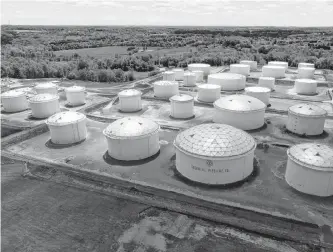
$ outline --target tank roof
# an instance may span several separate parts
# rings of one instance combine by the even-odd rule
[[[251,87],[247,87],[246,86],[245,91],[252,92],[264,93],[268,93],[272,91],[271,90],[270,88],[255,86]]]
[[[200,89],[221,89],[221,86],[216,84],[212,84],[206,83],[208,84],[204,84],[198,85],[199,90]]]
[[[282,68],[284,69],[286,67],[274,65],[266,65],[261,68],[264,68],[279,69],[283,69]]]
[[[61,126],[78,122],[85,119],[87,117],[83,114],[78,112],[72,111],[66,111],[64,112],[60,112],[55,114],[48,118],[46,122],[48,125]]]
[[[259,76],[259,79],[270,80],[275,80],[275,78],[273,77],[265,77],[261,76],[260,78]]]
[[[316,80],[308,79],[297,79],[294,81],[298,82],[309,83],[317,83],[317,81]]]
[[[167,86],[179,85],[178,84],[178,82],[174,81],[158,81],[154,82],[154,85]]]
[[[185,102],[193,101],[194,99],[191,95],[183,94],[178,94],[180,95],[175,95],[170,98],[170,101],[182,103],[187,103]]]
[[[186,72],[185,71],[184,76],[195,76],[195,73],[191,72]]]
[[[26,95],[26,92],[19,90],[11,90],[7,91],[1,94],[1,97],[4,98],[10,98],[24,96]]]
[[[257,61],[251,60],[242,60],[239,62],[243,62],[250,63],[255,62]]]
[[[126,117],[117,120],[109,125],[103,132],[104,135],[110,138],[115,139],[133,139],[142,138],[150,135],[154,133],[159,130],[159,125],[155,122],[151,120],[140,117],[134,116],[132,117]]]
[[[243,64],[239,63],[241,64],[231,64],[230,67],[232,66],[236,67],[245,68],[249,68],[249,65]]]
[[[134,89],[126,89],[128,90],[124,90],[118,93],[118,96],[121,97],[132,97],[141,96],[142,94],[142,92],[138,90]]]
[[[177,72],[183,72],[185,70],[181,68],[174,68],[176,69],[172,69],[172,71]]]
[[[77,86],[76,85],[69,87],[65,88],[65,91],[68,92],[76,92],[85,91],[85,87],[81,86]]]
[[[210,74],[209,76],[210,78],[225,79],[243,79],[246,77],[240,74],[234,73],[217,73],[215,74]]]
[[[47,93],[43,93],[45,94],[38,94],[30,98],[29,101],[35,103],[50,101],[59,99],[59,97],[60,96]]]
[[[226,158],[243,155],[254,149],[256,147],[256,143],[253,137],[244,131],[229,125],[212,123],[210,124],[201,124],[188,129],[178,134],[174,142],[175,147],[182,151],[195,155],[203,157],[218,158]]]
[[[245,95],[229,95],[231,96],[222,97],[214,102],[214,107],[221,110],[227,110],[240,113],[245,113],[257,111],[265,110],[266,106],[263,102],[258,99],[251,96]]]
[[[40,89],[44,89],[56,87],[58,86],[54,83],[50,82],[49,83],[45,83],[37,84],[35,87],[35,88]]]
[[[210,67],[210,65],[209,64],[201,63],[191,63],[193,64],[189,64],[188,67]]]
[[[333,148],[327,145],[315,143],[304,143],[295,145],[287,150],[288,157],[295,162],[299,164],[316,170],[329,171],[333,172]]]
[[[324,109],[318,106],[311,104],[306,103],[302,103],[300,104],[294,105],[288,108],[288,112],[294,114],[304,116],[315,117],[319,116],[318,117],[326,116],[327,115],[327,111]]]
[[[283,65],[288,64],[288,62],[280,61],[269,61],[268,64],[272,63],[275,64],[282,64]]]
[[[169,70],[170,71],[166,71],[162,74],[174,74],[174,72]]]
[[[297,68],[300,69],[311,70],[315,70],[315,68],[311,66],[304,66],[302,67]]]

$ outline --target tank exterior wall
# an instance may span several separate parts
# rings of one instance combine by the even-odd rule
[[[141,96],[136,96],[134,97],[119,97],[119,109],[124,112],[133,112],[138,111],[142,109],[142,103]]]
[[[312,94],[316,94],[317,90],[317,82],[310,83],[308,82],[304,82],[296,80],[295,83],[295,92],[298,94],[302,94],[307,95]]]
[[[139,160],[147,158],[157,153],[160,149],[158,132],[152,135],[145,138],[135,139],[112,139],[107,137],[108,148],[108,152],[111,157],[120,160],[128,161],[133,160]]]
[[[315,68],[315,64],[311,63],[299,63],[298,66],[298,68],[307,67]]]
[[[17,112],[25,110],[29,108],[28,102],[26,96],[19,96],[17,97],[12,97],[6,98],[2,97],[2,104],[5,112],[14,113],[12,112]]]
[[[164,72],[163,75],[163,80],[170,81],[175,81],[175,73],[174,72],[170,73],[168,72]]]
[[[263,126],[264,124],[264,116],[265,112],[264,110],[260,111],[256,111],[247,113],[237,113],[230,111],[224,110],[220,110],[215,108],[213,119],[215,123],[227,124],[243,130],[248,130],[257,129]]]
[[[196,78],[196,82],[203,82],[204,73],[201,71],[193,71],[193,73],[194,73]]]
[[[267,105],[269,104],[270,94],[270,92],[256,92],[246,91],[245,94],[256,98],[260,100]]]
[[[175,75],[175,80],[180,81],[178,80],[183,80],[184,78],[184,70],[176,70],[178,71],[174,71]]]
[[[322,171],[311,169],[304,167],[299,164],[288,158],[285,176],[286,181],[290,186],[299,191],[308,194],[319,196],[329,196],[333,195],[333,170],[330,172],[326,171]]]
[[[265,77],[282,78],[286,77],[285,76],[285,68],[281,67],[282,68],[271,68],[268,66],[264,66],[262,69],[262,76]]]
[[[250,74],[250,67],[248,64],[247,67],[241,67],[237,65],[230,65],[230,73],[234,73],[241,74],[246,76]]]
[[[325,121],[325,117],[315,117],[311,118],[309,117],[305,117],[289,113],[288,116],[288,120],[286,126],[288,130],[297,134],[304,135],[302,134],[311,135],[319,135],[323,133]]]
[[[81,91],[79,92],[65,92],[66,94],[66,98],[69,104],[75,106],[81,105],[85,104],[85,91]]]
[[[259,77],[258,86],[262,87],[266,87],[271,89],[272,90],[276,89],[275,88],[275,79],[268,79]]]
[[[79,142],[85,139],[86,139],[87,134],[86,123],[86,119],[83,120],[72,124],[62,125],[57,126],[55,125],[48,125],[49,129],[50,129],[51,139],[53,143],[58,144],[70,144]]]
[[[245,77],[241,79],[226,79],[216,78],[209,76],[208,77],[208,81],[207,83],[220,85],[222,91],[227,91],[240,90],[244,89],[246,84]]]
[[[249,61],[243,60],[245,61],[240,61],[240,64],[249,65],[250,66],[250,70],[256,70],[257,68],[257,62],[255,61]]]
[[[169,98],[175,95],[177,95],[179,94],[179,90],[178,85],[154,85],[154,94],[156,97],[163,98]]]
[[[254,152],[252,151],[247,154],[247,155],[232,159],[220,160],[213,160],[202,158],[195,157],[183,152],[176,148],[176,167],[179,172],[185,177],[193,181],[212,185],[215,184],[228,184],[240,181],[247,177],[252,173],[253,169],[253,164]]]
[[[298,68],[298,78],[303,79],[312,79],[314,78],[315,68]]]
[[[185,119],[188,118],[192,117],[194,114],[194,100],[187,102],[177,102],[171,101],[171,108],[170,115],[175,118]]]
[[[272,61],[267,63],[269,64],[267,65],[272,66],[280,66],[285,68],[286,71],[288,68],[288,62],[278,62]]]
[[[57,95],[58,92],[57,87],[49,87],[51,88],[46,88],[38,89],[40,88],[35,88],[35,91],[38,93],[36,94],[40,94],[47,93]]]
[[[210,103],[214,102],[220,98],[221,97],[220,90],[221,89],[200,89],[199,87],[198,92],[198,100],[205,102],[210,102]]]
[[[183,85],[186,86],[195,86],[196,84],[196,75],[185,75],[184,78]]]
[[[58,112],[60,112],[59,101],[57,100],[53,100],[51,101],[35,103],[30,103],[30,105],[32,112],[32,116],[36,118],[46,118]]]

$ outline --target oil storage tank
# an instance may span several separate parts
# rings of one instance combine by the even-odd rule
[[[123,112],[134,112],[138,111],[142,109],[142,103],[141,98],[142,94],[141,91],[133,89],[126,89],[128,90],[124,90],[118,93],[119,101],[119,110]]]
[[[1,94],[1,101],[5,112],[11,113],[18,112],[28,109],[28,102],[26,96],[26,92],[18,90],[10,90]]]
[[[256,70],[257,68],[257,61],[246,60],[242,60],[241,62],[240,60],[240,64],[241,64],[249,65],[250,66],[250,70]]]
[[[196,74],[192,72],[188,72],[184,74],[184,78],[183,85],[186,86],[195,86],[196,84]]]
[[[312,79],[314,78],[315,68],[307,67],[300,67],[302,68],[298,68],[298,72],[297,77],[301,79]]]
[[[271,77],[259,77],[258,84],[258,86],[262,87],[266,87],[271,89],[272,91],[275,90],[275,78]]]
[[[286,181],[290,186],[299,191],[307,194],[324,197],[333,195],[333,148],[327,145],[316,143],[302,143],[291,147],[287,151],[288,158],[285,176]]]
[[[109,125],[103,132],[107,140],[108,146],[108,154],[113,158],[120,160],[128,161],[135,160],[141,160],[149,157],[155,154],[159,151],[160,147],[159,140],[159,125],[153,121],[145,118],[139,117],[126,117],[117,120]]]
[[[208,83],[212,84],[216,84],[221,86],[221,90],[224,91],[233,91],[242,90],[245,88],[246,82],[246,78],[244,75],[231,73],[218,73],[214,74],[210,74],[208,77]]]
[[[286,126],[287,129],[292,132],[301,135],[308,135],[310,136],[319,135],[323,133],[325,121],[327,114],[326,110],[318,106],[311,104],[305,103],[301,103],[288,108],[288,120]]]
[[[66,111],[64,112],[60,112],[55,114],[51,116],[46,120],[46,124],[47,124],[50,130],[51,137],[51,141],[56,144],[71,144],[79,142],[85,139],[87,135],[86,122],[86,117],[84,114],[72,111]]]
[[[231,64],[230,67],[230,73],[243,74],[241,75],[248,76],[250,73],[250,65],[246,64]]]
[[[282,78],[286,77],[285,76],[285,67],[281,66],[271,65],[267,65],[262,67],[262,76],[265,77]]]
[[[237,182],[242,180],[249,176],[253,170],[254,151],[256,147],[256,143],[252,136],[241,130],[225,124],[201,124],[188,129],[178,134],[174,142],[176,153],[176,168],[181,175],[192,181],[212,185],[225,185]]]
[[[210,103],[216,102],[215,101],[220,98],[221,94],[220,95],[221,90],[221,86],[216,84],[200,84],[202,85],[198,85],[198,95],[197,99],[200,101]]]
[[[178,68],[172,70],[175,74],[175,80],[178,81],[183,80],[184,78],[184,69]]]
[[[180,94],[179,93],[179,86],[178,82],[174,81],[158,81],[154,82],[154,96],[160,98],[166,98],[168,99],[174,95]]]
[[[272,66],[280,66],[285,68],[286,71],[288,68],[288,62],[276,61],[271,61],[267,63],[269,64],[267,65]]]
[[[222,97],[214,102],[215,113],[214,114],[213,121],[216,123],[221,123],[230,125],[243,130],[251,130],[261,128],[264,124],[264,118],[266,106],[263,102],[256,98],[250,96],[244,95],[229,95],[231,96]]]
[[[41,118],[46,118],[58,112],[60,112],[59,101],[59,97],[60,96],[47,93],[43,93],[45,94],[39,94],[32,97],[29,100],[30,107],[32,111],[32,115],[33,117],[43,119]]]
[[[162,73],[163,79],[163,80],[168,81],[175,81],[175,76],[176,76],[175,72],[171,71],[166,71]]]
[[[65,88],[66,99],[67,99],[69,105],[73,106],[77,106],[85,104],[85,87],[79,86],[73,86]]]
[[[298,68],[307,67],[311,68],[315,68],[315,64],[311,63],[307,63],[301,62],[298,64]]]
[[[175,95],[170,98],[171,106],[170,116],[174,118],[185,119],[187,119],[193,117],[194,113],[194,99],[192,96],[184,94],[178,94],[180,95]]]
[[[43,94],[45,93],[57,95],[58,91],[58,86],[55,84],[51,82],[50,83],[46,83],[38,84],[34,87],[36,92],[38,93],[36,94]]]
[[[201,70],[195,70],[191,72],[194,73],[196,77],[196,82],[203,82],[204,74],[205,73]]]
[[[254,97],[260,100],[265,104],[267,105],[270,104],[269,101],[270,97],[271,89],[265,87],[261,87],[255,86],[253,87],[246,87],[245,89],[245,93],[246,95]]]
[[[295,82],[294,86],[296,94],[309,95],[313,95],[317,93],[317,82],[316,80],[306,79],[296,79]]]
[[[193,72],[194,71],[198,70],[203,71],[204,75],[204,77],[206,77],[210,74],[211,66],[209,64],[199,63],[192,63],[194,64],[189,64],[188,66],[188,70]]]

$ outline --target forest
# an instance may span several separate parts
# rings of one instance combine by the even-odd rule
[[[3,25],[1,32],[1,77],[20,78],[47,78],[52,77],[74,79],[102,82],[122,82],[131,81],[136,78],[137,73],[146,72],[150,75],[158,73],[158,67],[186,67],[189,63],[196,62],[208,63],[214,66],[228,65],[237,62],[242,59],[256,60],[260,66],[272,60],[288,61],[290,66],[295,67],[302,61],[314,63],[317,69],[333,69],[333,28],[283,28],[261,27],[137,27],[108,26],[103,27],[75,26],[9,26]],[[91,49],[111,46],[126,47],[126,53],[107,54],[97,58],[94,54],[80,55],[80,49],[85,48]],[[182,53],[172,54],[163,49],[188,48]],[[142,48],[154,47],[159,53],[142,52]],[[75,50],[71,55],[66,54],[62,55],[65,50]]]

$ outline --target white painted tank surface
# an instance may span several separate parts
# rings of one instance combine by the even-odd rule
[[[230,73],[242,74],[243,75],[248,76],[250,73],[250,65],[244,64],[231,64],[230,67]]]
[[[317,82],[316,80],[306,79],[296,79],[295,82],[295,92],[298,94],[308,95],[312,95],[317,93]]]
[[[1,94],[1,101],[5,112],[11,113],[18,112],[28,109],[28,102],[26,96],[26,92],[17,90],[10,90]]]
[[[275,90],[275,78],[271,77],[259,77],[258,84],[258,86],[262,87],[266,87],[272,89],[270,90]]]
[[[175,79],[176,81],[183,80],[184,78],[184,69],[178,68],[172,70],[175,74]]]
[[[208,83],[213,84],[217,84],[221,86],[221,90],[224,91],[231,91],[242,90],[245,88],[246,82],[246,78],[244,75],[232,73],[218,73],[214,74],[210,74],[208,77]]]
[[[171,71],[166,71],[162,73],[163,79],[163,80],[168,81],[175,81],[175,72]]]
[[[192,63],[194,64],[189,64],[188,66],[188,70],[194,72],[192,71],[200,70],[204,72],[204,77],[206,77],[210,74],[211,66],[209,64],[199,63]]]
[[[269,65],[267,65],[262,67],[262,76],[265,77],[282,78],[286,77],[285,76],[285,67],[281,66]]]
[[[204,72],[201,70],[195,70],[191,72],[194,73],[196,77],[196,82],[203,82]]]
[[[314,135],[318,135],[322,134],[324,129],[325,119],[327,115],[327,111],[320,107],[312,104],[302,103],[289,107],[288,112],[288,119],[286,127],[291,132],[301,135],[305,134],[310,136]]]
[[[38,93],[36,94],[42,94],[47,93],[57,95],[58,91],[58,86],[56,84],[49,82],[51,83],[45,83],[39,84],[34,87],[36,92]]]
[[[222,97],[214,102],[215,113],[214,114],[213,121],[216,123],[221,123],[230,125],[243,130],[251,130],[259,128],[264,125],[264,118],[266,105],[258,99],[247,95],[229,95],[231,96]]]
[[[36,118],[46,118],[58,112],[60,112],[59,101],[59,96],[46,93],[42,94],[39,94],[32,97],[29,100],[30,107],[32,111],[32,116]]]
[[[247,60],[244,60],[240,61],[240,65],[241,64],[249,65],[250,66],[250,70],[256,70],[257,68],[257,62],[255,61]]]
[[[185,119],[193,117],[194,113],[194,99],[192,96],[184,94],[180,94],[178,95],[172,96],[170,99],[171,104],[171,108],[170,115],[174,118]]]
[[[221,86],[216,84],[200,84],[202,85],[198,85],[198,98],[197,98],[199,101],[211,103],[216,101],[216,100],[220,98],[221,94],[220,95],[221,90]]]
[[[256,143],[252,136],[241,130],[225,124],[201,124],[188,129],[178,134],[174,142],[176,153],[176,169],[185,177],[193,181],[211,185],[224,185],[229,184],[243,180],[251,174],[253,170],[254,151],[256,147]]]
[[[265,87],[261,87],[255,86],[253,87],[246,87],[245,89],[245,93],[246,95],[254,97],[260,100],[265,104],[267,105],[270,104],[269,101],[270,97],[271,89]]]
[[[272,66],[280,66],[285,68],[286,71],[288,68],[288,62],[276,61],[271,61],[267,63],[269,64],[267,65]]]
[[[51,116],[46,120],[46,124],[47,124],[50,130],[51,137],[51,141],[56,144],[71,144],[79,142],[85,139],[87,135],[86,122],[86,117],[84,114],[72,111],[66,111],[64,112],[60,112],[55,114]]]
[[[315,64],[311,63],[306,63],[302,62],[298,64],[298,68],[308,67],[311,68],[315,68]]]
[[[113,158],[120,160],[130,161],[131,160],[139,160],[147,158],[155,154],[159,151],[160,147],[159,140],[159,125],[153,121],[145,118],[139,117],[126,117],[121,119],[117,120],[109,125],[103,132],[107,140],[108,146],[108,154]]]
[[[85,104],[85,87],[79,86],[73,86],[65,88],[65,90],[66,98],[69,104],[69,105],[76,106],[82,105]]]
[[[298,68],[298,73],[297,77],[301,79],[303,78],[308,79],[312,79],[314,78],[315,68],[307,67],[300,67],[302,68]]]
[[[141,98],[142,94],[141,91],[133,89],[127,89],[129,90],[124,90],[118,93],[119,101],[119,110],[123,111],[124,112],[134,112],[138,111],[142,109],[142,103]]]
[[[196,84],[196,74],[192,72],[188,72],[184,74],[184,78],[183,85],[186,86],[195,86]]]
[[[290,186],[299,191],[307,194],[324,197],[333,195],[333,148],[327,145],[316,143],[302,143],[291,147],[287,151],[288,158],[285,176],[286,181]]]
[[[168,99],[174,95],[180,94],[179,93],[179,86],[178,82],[174,81],[157,81],[155,82],[154,83],[154,95],[157,97],[162,98],[166,98]]]

